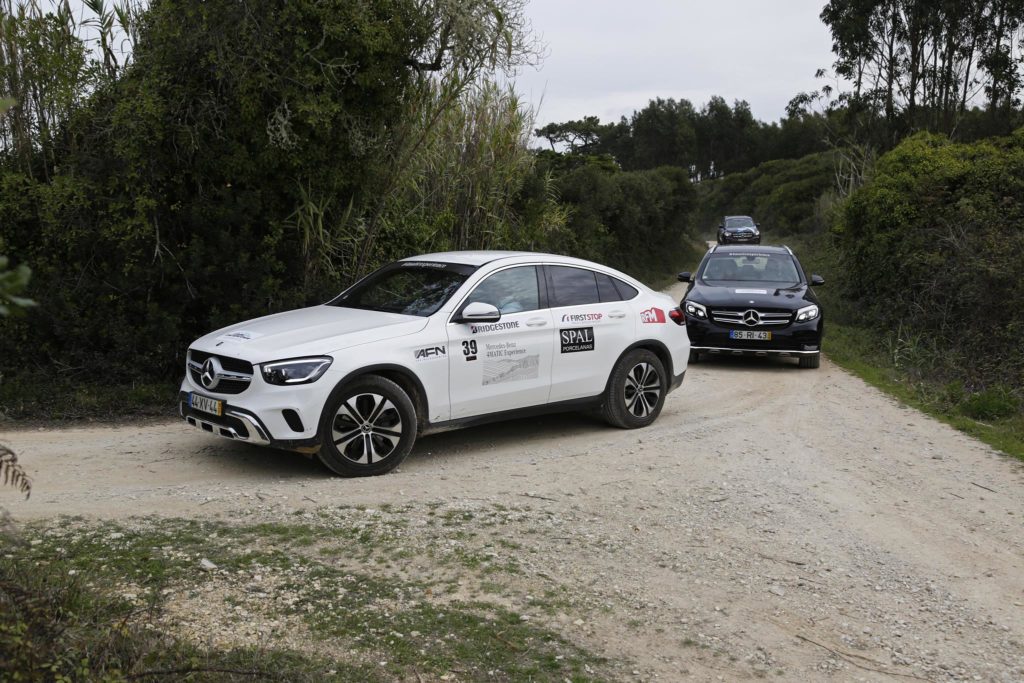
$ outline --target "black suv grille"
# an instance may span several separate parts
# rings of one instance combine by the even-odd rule
[[[253,364],[243,360],[191,349],[189,349],[189,357],[192,362],[201,365],[210,357],[216,357],[225,371],[252,376],[254,372]],[[220,394],[238,394],[243,392],[249,387],[251,382],[241,380],[221,379],[216,388],[208,391]],[[189,363],[188,371],[193,382],[202,388],[201,371]]]
[[[758,309],[750,307],[723,307],[710,310],[711,318],[716,322],[722,324],[736,326],[743,328],[750,327],[772,327],[786,325],[791,322],[793,315],[792,311],[774,308],[764,308]],[[751,319],[757,321],[752,326],[746,322]],[[753,311],[754,317],[749,315]]]

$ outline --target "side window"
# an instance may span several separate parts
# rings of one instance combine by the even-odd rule
[[[617,290],[615,284],[610,276],[598,272],[596,275],[599,293],[601,302],[610,302],[621,301],[623,298]]]
[[[616,287],[621,297],[621,300],[627,301],[633,299],[639,294],[639,290],[625,282],[616,278],[612,278]]]
[[[466,300],[466,304],[478,302],[488,303],[498,308],[503,315],[539,309],[539,289],[536,268],[532,266],[523,266],[500,271],[488,277],[478,285]]]
[[[547,266],[553,291],[549,292],[552,307],[592,304],[602,301],[598,291],[597,279],[593,271],[573,267],[561,266]]]

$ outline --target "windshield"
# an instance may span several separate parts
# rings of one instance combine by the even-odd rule
[[[384,267],[358,283],[335,299],[328,305],[425,317],[433,314],[455,293],[476,267],[458,264],[418,261],[403,261]]]
[[[711,255],[705,264],[701,274],[702,279],[709,282],[720,281],[732,281],[799,284],[802,280],[793,258],[787,254],[732,254]]]
[[[755,227],[754,221],[750,217],[739,216],[725,218],[725,228],[751,227]]]

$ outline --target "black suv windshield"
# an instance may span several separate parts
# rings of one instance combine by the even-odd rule
[[[751,227],[755,227],[754,221],[749,217],[737,216],[735,217],[727,217],[725,220],[725,228]]]
[[[730,281],[799,284],[802,280],[793,258],[787,254],[726,254],[712,254],[705,263],[700,276],[705,282]]]
[[[476,268],[468,265],[423,261],[405,261],[389,265],[372,274],[329,303],[329,305],[425,317],[433,314],[454,294]]]

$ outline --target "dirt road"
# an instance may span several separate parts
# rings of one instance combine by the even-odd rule
[[[208,437],[177,421],[153,425],[7,432],[0,439],[15,448],[35,481],[32,499],[23,502],[9,489],[0,489],[0,501],[20,520],[74,513],[105,518],[150,515],[229,518],[246,509],[281,516],[324,505],[439,504],[469,509],[497,505],[535,511],[544,531],[516,538],[527,548],[531,570],[544,581],[601,608],[568,637],[631,664],[640,679],[732,680],[766,676],[780,680],[1024,680],[1024,499],[1020,464],[927,417],[905,408],[825,361],[819,370],[800,370],[788,362],[759,359],[725,359],[692,365],[682,389],[670,396],[658,423],[642,431],[619,431],[584,416],[560,416],[495,425],[423,438],[398,472],[362,481],[335,478],[310,460]],[[525,530],[512,524],[502,532],[513,536]]]

